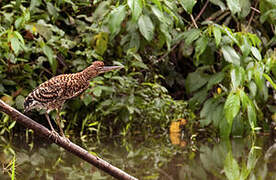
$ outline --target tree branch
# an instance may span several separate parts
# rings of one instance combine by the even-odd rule
[[[31,119],[5,103],[1,100],[0,101],[0,111],[1,111],[7,114],[19,123],[23,125],[28,128],[33,129],[38,135],[43,136],[50,139],[53,142],[79,157],[84,160],[102,170],[114,177],[119,179],[126,180],[136,180],[138,179],[132,176],[131,176],[125,172],[103,160],[91,154],[90,153],[79,146],[71,142],[68,142],[65,138],[61,138],[59,135],[57,139],[55,139],[55,136],[51,136],[51,131],[46,128],[40,124],[36,122]]]

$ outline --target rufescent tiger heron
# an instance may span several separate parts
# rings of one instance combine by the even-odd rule
[[[123,68],[123,66],[104,66],[104,63],[101,61],[92,62],[94,63],[82,71],[77,73],[69,74],[64,74],[56,76],[41,84],[36,88],[25,98],[24,105],[24,113],[29,111],[33,109],[45,109],[46,111],[45,115],[47,120],[49,124],[53,135],[57,137],[58,133],[54,129],[52,125],[49,117],[49,113],[53,110],[57,110],[56,122],[60,130],[61,136],[65,138],[65,136],[61,126],[59,113],[63,105],[67,99],[70,99],[79,95],[89,87],[89,81],[93,78],[99,75],[99,74],[114,70]]]

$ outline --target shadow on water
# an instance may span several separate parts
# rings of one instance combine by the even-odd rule
[[[106,160],[112,164],[141,179],[180,180],[201,179],[234,179],[276,179],[276,144],[273,145],[273,138],[266,136],[255,138],[248,137],[241,139],[232,139],[231,141],[213,140],[207,139],[199,141],[191,140],[185,141],[181,139],[181,135],[170,135],[143,140],[137,137],[128,139],[122,138],[103,140],[101,143],[89,142],[79,144],[91,152]],[[0,159],[1,163],[0,180],[10,179],[11,167],[14,152],[16,158],[15,165],[15,174],[17,179],[52,179],[56,180],[69,179],[113,179],[110,176],[98,170],[94,167],[74,156],[56,145],[47,143],[44,139],[38,139],[31,145],[25,144],[22,140],[11,145],[8,140],[1,136],[1,150]],[[34,144],[38,144],[40,146],[31,148]]]

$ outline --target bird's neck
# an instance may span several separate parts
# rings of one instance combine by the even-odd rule
[[[96,76],[97,76],[97,71],[96,71],[94,66],[92,65],[90,65],[90,66],[86,68],[82,71],[79,73],[87,80],[89,80]]]

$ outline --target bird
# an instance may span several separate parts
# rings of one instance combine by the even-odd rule
[[[50,126],[51,130],[51,136],[54,135],[57,139],[58,134],[53,127],[49,118],[49,114],[52,110],[56,110],[57,114],[56,119],[56,124],[58,125],[61,137],[66,138],[61,126],[59,113],[61,110],[66,100],[70,99],[79,95],[89,87],[89,83],[91,79],[101,74],[109,71],[116,70],[123,68],[123,66],[104,66],[104,63],[101,61],[95,61],[90,66],[79,72],[70,74],[62,74],[54,77],[44,82],[37,87],[25,98],[24,103],[24,114],[34,109],[38,110],[42,109],[46,110],[45,116]]]

